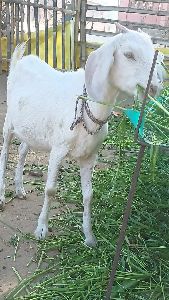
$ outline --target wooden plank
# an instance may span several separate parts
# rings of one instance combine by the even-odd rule
[[[81,67],[84,67],[86,62],[86,10],[87,0],[82,0],[81,3],[81,12],[80,29],[80,42],[81,48],[80,59],[80,63]]]
[[[15,10],[14,3],[11,3],[11,50],[13,53],[14,49],[14,41],[15,27]]]
[[[1,34],[2,26],[1,25],[2,25],[0,21],[0,73],[1,75],[2,73],[2,51],[1,38]],[[2,1],[0,1],[0,19],[2,19]]]
[[[30,18],[30,5],[27,5],[27,22],[28,36],[28,41],[27,46],[28,50],[28,54],[31,54],[31,33]],[[28,4],[30,4],[30,0],[26,0],[28,1]]]
[[[121,24],[125,26],[128,26],[132,28],[143,28],[141,27],[147,28],[163,30],[166,30],[169,26],[165,26],[154,24],[137,23],[136,21],[135,23],[128,21],[120,21],[120,25]],[[117,20],[116,20],[101,18],[90,17],[86,17],[86,22],[91,22],[91,23],[95,22],[102,23],[115,24],[115,22],[119,22],[118,18]]]
[[[44,6],[43,4],[39,4],[37,1],[33,2],[29,2],[28,4],[28,1],[18,0],[3,0],[3,2],[8,3],[13,3],[26,5],[31,6],[35,8],[40,8],[50,10],[54,11],[53,10],[62,12],[68,15],[72,15],[72,16],[76,14],[76,11],[72,11],[70,10],[64,9],[57,7],[53,8],[53,6],[49,6],[49,5]]]
[[[152,1],[148,0],[135,0],[138,2],[146,2],[159,3],[167,3],[165,4],[169,3],[169,0],[150,0]]]
[[[70,28],[69,43],[70,41],[69,47],[69,51],[70,55],[69,56],[68,69],[71,70],[73,69],[74,71],[74,18],[70,16],[65,16],[66,20],[66,21],[70,22]],[[71,10],[75,10],[75,0],[70,0],[72,1],[66,1],[66,8]]]
[[[127,7],[112,6],[94,5],[87,5],[87,10],[102,11],[115,11],[129,13],[147,14],[151,15],[162,16],[168,16],[168,11],[157,11],[149,9],[139,9]]]
[[[116,35],[116,34],[112,32],[98,31],[99,30],[86,29],[86,34],[98,36],[108,37],[112,37]]]
[[[159,30],[163,31],[161,30],[167,31],[165,30],[169,29],[169,26],[165,26],[154,24],[137,23],[135,23],[125,21],[121,21],[123,22],[120,21],[120,23],[125,26],[129,26],[127,27],[135,29],[141,28],[141,29],[145,28],[150,29],[155,29]]]
[[[48,63],[48,19],[47,10],[48,9],[44,8],[44,12],[45,24],[45,62]],[[47,0],[44,0],[44,6],[47,6]]]
[[[75,42],[74,40],[75,46],[74,57],[75,65],[75,69],[77,68],[76,61],[76,59],[78,51],[78,39],[79,31],[80,17],[81,1],[82,0],[78,0],[75,2],[76,8],[75,23],[74,38]]]
[[[22,3],[20,6],[20,16],[21,30],[21,42],[25,41],[24,40],[24,31],[23,27],[24,17],[24,7]]]
[[[163,40],[169,40],[169,30],[162,30],[152,29],[148,29],[143,27],[142,30],[147,33],[153,38],[157,38]]]
[[[65,14],[62,10],[62,69],[65,69]],[[65,9],[65,0],[62,0],[62,9]]]
[[[56,68],[57,68],[57,58],[56,51],[57,35],[57,11],[54,10],[53,13],[53,67]],[[53,0],[53,6],[54,8],[57,7],[57,0]]]
[[[70,68],[71,70],[75,70],[75,40],[74,36],[75,30],[75,25],[74,27],[75,23],[73,18],[70,22],[71,24],[71,33],[70,48]]]
[[[95,22],[104,23],[115,24],[113,23],[120,21],[117,19],[118,20],[108,19],[102,18],[90,17],[86,17],[86,22]],[[121,21],[120,22],[121,24]]]
[[[38,7],[35,6],[34,9],[35,26],[36,32],[36,55],[39,56],[39,27],[38,12]],[[34,0],[34,4],[36,4],[38,0]]]
[[[17,2],[15,5],[15,22],[16,28],[15,26],[16,33],[15,31],[16,39],[16,45],[19,44],[19,5]]]
[[[75,18],[72,17],[70,21],[71,30],[70,43],[70,68],[71,70],[75,70]],[[76,7],[75,4],[76,6],[75,0],[72,0],[70,5],[70,9],[73,11],[74,11]]]
[[[152,41],[154,44],[158,44],[163,45],[169,47],[169,40],[167,39],[168,40],[162,39],[157,37],[157,38],[152,37]]]
[[[11,57],[11,35],[10,20],[10,14],[9,7],[9,3],[7,3],[6,6],[6,17],[7,33],[7,59],[9,60]],[[7,61],[7,72],[9,69],[9,65]]]

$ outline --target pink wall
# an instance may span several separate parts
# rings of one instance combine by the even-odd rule
[[[168,25],[169,27],[169,17],[167,16],[143,15],[145,14],[119,12],[119,21],[126,21],[140,23],[150,24],[154,24],[164,26]],[[156,10],[154,11],[162,10],[169,11],[169,4],[165,3],[154,3],[150,2],[148,3],[144,2],[144,3],[140,1],[139,4],[137,1],[137,4],[134,4],[135,1],[123,0],[120,1],[120,6],[123,7],[128,7],[129,3],[133,2],[133,4],[129,6],[137,8]]]

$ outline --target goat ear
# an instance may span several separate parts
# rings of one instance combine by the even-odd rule
[[[144,32],[140,29],[142,28],[138,28],[138,32],[142,33]]]
[[[91,53],[88,58],[86,63],[85,70],[85,80],[87,91],[90,94],[88,95],[98,101],[103,99],[104,98],[104,94],[108,79],[109,73],[114,61],[115,45],[115,44],[111,42],[112,43],[102,45],[101,47]]]
[[[124,26],[117,22],[114,24],[116,25],[116,29],[117,29],[122,33],[126,33],[130,30],[128,29]]]

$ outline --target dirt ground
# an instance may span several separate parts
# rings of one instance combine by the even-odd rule
[[[28,183],[35,180],[35,174],[27,173],[24,175],[24,179],[28,184],[24,186],[27,192],[28,190],[27,199],[22,200],[14,198],[14,170],[17,159],[17,145],[12,144],[10,148],[9,162],[7,170],[6,179],[7,202],[4,211],[0,211],[0,300],[4,299],[4,295],[17,285],[18,279],[14,271],[16,269],[22,278],[23,278],[33,271],[37,268],[37,264],[31,260],[34,256],[36,252],[36,244],[29,240],[22,239],[22,233],[33,233],[36,227],[39,214],[43,203],[43,199],[42,195],[38,195],[32,185]],[[2,146],[2,132],[6,109],[6,75],[2,74],[0,77],[0,151]],[[30,153],[27,158],[27,162],[29,165],[36,164],[47,164],[47,156],[40,154]],[[16,258],[15,257],[15,248],[18,241],[18,246]],[[45,178],[46,172],[42,172],[42,176],[41,179]],[[30,260],[32,264],[29,264]]]

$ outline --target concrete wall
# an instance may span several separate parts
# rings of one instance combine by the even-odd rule
[[[119,12],[119,21],[125,21],[141,23],[146,24],[152,24],[164,26],[169,26],[169,16],[157,16],[145,15],[147,14],[142,15],[137,13],[129,13]],[[139,1],[139,2],[132,0],[120,0],[120,6],[123,7],[128,7],[128,6],[130,2],[130,6],[133,7],[143,9],[150,9],[155,11],[162,10],[169,11],[169,4],[165,3],[156,3]]]

